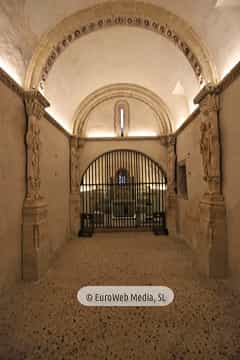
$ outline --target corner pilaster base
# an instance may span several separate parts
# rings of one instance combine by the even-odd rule
[[[22,276],[23,280],[31,281],[35,281],[39,279],[47,270],[49,268],[51,256],[51,249],[48,236],[48,207],[46,203],[42,200],[32,201],[26,200],[24,204],[23,211],[23,223],[22,228],[23,232],[22,245]]]
[[[74,236],[78,236],[78,235],[80,228],[80,214],[81,210],[80,205],[80,193],[71,193],[70,196],[70,227],[71,235]]]
[[[198,268],[201,273],[209,278],[225,278],[227,275],[227,242],[226,219],[226,211],[223,197],[220,195],[205,194],[200,204],[200,236],[199,243],[196,250]]]

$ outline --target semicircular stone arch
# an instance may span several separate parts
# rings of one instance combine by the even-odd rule
[[[110,141],[104,142],[98,141],[86,141],[82,149],[81,156],[81,163],[79,176],[81,180],[83,175],[83,174],[89,166],[96,158],[101,157],[105,153],[113,151],[119,151],[123,150],[136,152],[137,151],[148,157],[160,167],[165,175],[167,174],[167,147],[162,144],[157,138],[156,140],[143,141],[128,141],[130,142]],[[94,144],[94,146],[91,145]]]
[[[171,113],[169,109],[162,99],[157,95],[151,91],[141,86],[132,84],[124,83],[119,84],[115,84],[106,86],[99,89],[94,92],[84,99],[80,104],[78,108],[75,113],[73,120],[73,134],[82,137],[86,137],[86,129],[88,117],[91,112],[98,106],[104,102],[110,100],[114,99],[118,100],[119,99],[123,100],[132,99],[138,100],[148,106],[153,112],[158,120],[159,125],[159,129],[160,135],[167,135],[172,133],[174,128],[173,123],[173,118]]]
[[[86,9],[80,11],[68,17],[61,22],[52,30],[42,37],[28,67],[25,80],[25,88],[40,88],[43,92],[45,83],[51,70],[61,53],[67,49],[73,42],[90,33],[95,31],[114,26],[123,26],[138,27],[155,32],[164,37],[174,44],[184,55],[191,66],[200,85],[210,82],[216,83],[218,79],[217,73],[208,51],[198,36],[188,24],[182,19],[163,8],[154,5],[128,0],[129,1],[108,2]]]
[[[123,153],[126,152],[138,154],[148,159],[149,159],[149,166],[151,166],[151,164],[154,164],[159,170],[166,179],[167,179],[167,174],[164,168],[160,162],[158,161],[156,161],[150,156],[144,152],[127,148],[121,148],[121,147],[118,149],[108,150],[101,153],[97,156],[89,161],[88,163],[82,171],[80,177],[80,185],[82,182],[84,177],[89,170],[93,165],[96,162],[103,158],[108,154],[123,152]],[[117,169],[118,169],[117,165],[116,168]]]

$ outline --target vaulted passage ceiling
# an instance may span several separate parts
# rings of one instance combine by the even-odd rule
[[[104,86],[122,83],[128,83],[144,87],[158,95],[170,110],[173,129],[177,129],[193,109],[193,98],[205,81],[218,81],[240,60],[240,2],[233,0],[204,0],[200,1],[190,0],[145,0],[145,5],[134,1],[105,3],[100,0],[58,0],[54,1],[10,0],[0,0],[0,66],[16,79],[19,83],[28,87],[40,87],[51,104],[50,113],[68,130],[72,133],[74,115],[81,102],[93,92]]]

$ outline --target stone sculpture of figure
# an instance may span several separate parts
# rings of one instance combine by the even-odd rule
[[[80,153],[79,149],[80,149],[78,141],[78,138],[74,137],[72,140],[71,145],[71,186],[72,192],[77,192],[79,191],[80,181]]]
[[[203,109],[202,114],[202,120],[200,128],[201,133],[200,146],[200,151],[202,155],[202,160],[204,175],[204,180],[208,182],[211,186],[211,192],[219,192],[220,176],[220,145],[219,138],[218,121],[218,117],[217,108],[215,103],[217,99],[210,98],[207,104],[208,109]]]
[[[32,200],[37,200],[41,198],[40,193],[40,150],[41,146],[40,137],[40,130],[38,120],[35,116],[29,116],[29,128],[26,139],[27,144],[28,162],[28,169],[27,173],[28,181],[28,198]]]

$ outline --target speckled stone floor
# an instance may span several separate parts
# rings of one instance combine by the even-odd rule
[[[191,252],[183,243],[175,242],[167,237],[158,237],[145,233],[126,233],[122,234],[97,234],[93,238],[77,239],[67,243],[46,276],[37,283],[21,283],[0,299],[0,360],[42,359],[47,360],[112,360],[172,360],[219,360],[240,360],[240,299],[226,286],[224,281],[205,280],[198,275],[194,269]],[[84,307],[77,300],[77,292],[81,286],[88,285],[165,285],[174,290],[175,300],[170,306],[155,308],[124,308]]]

